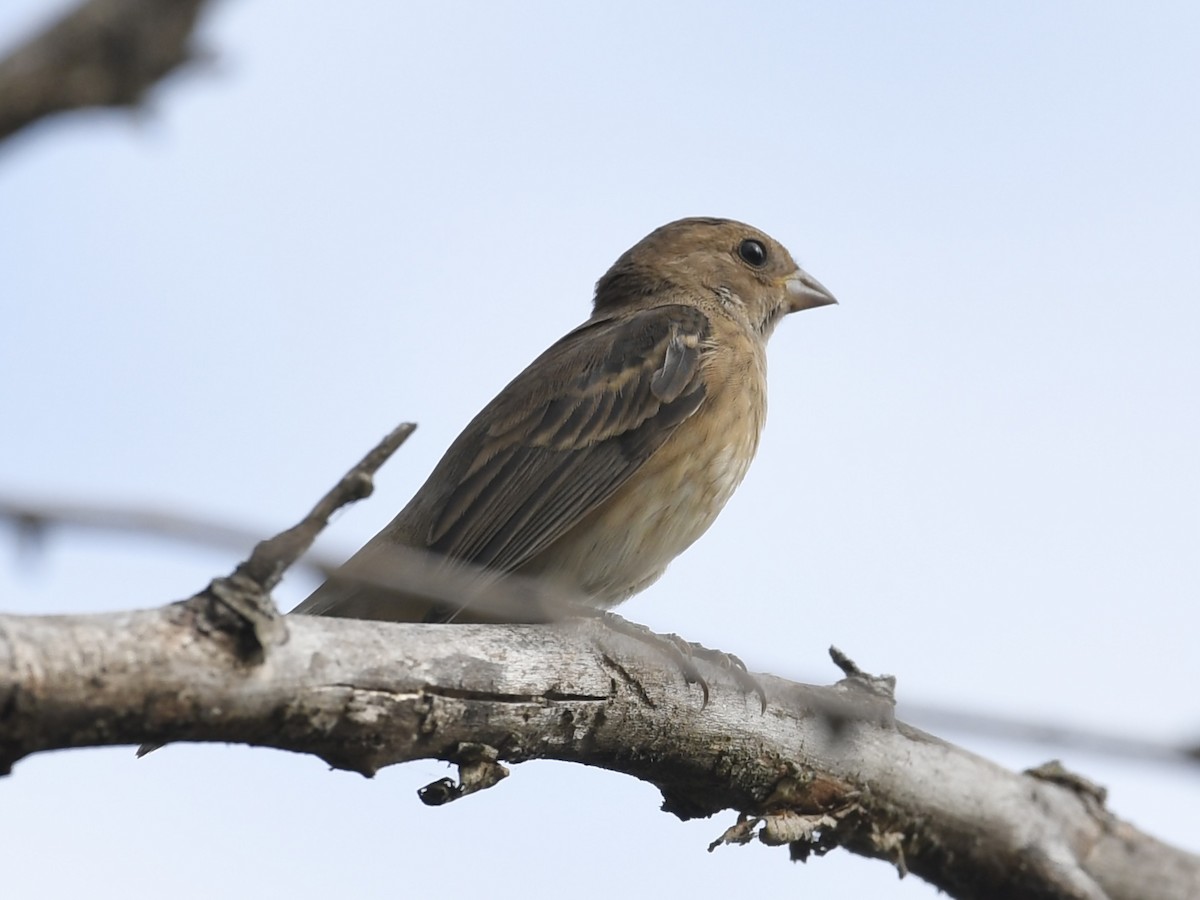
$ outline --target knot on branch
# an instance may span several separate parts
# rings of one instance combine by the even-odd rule
[[[481,790],[492,787],[510,774],[509,769],[498,762],[499,751],[490,745],[470,742],[459,743],[456,754],[459,764],[459,780],[456,784],[453,779],[443,778],[418,790],[418,797],[426,806],[440,806]]]
[[[284,620],[270,596],[258,582],[236,572],[232,576],[215,579],[203,590],[184,603],[184,607],[195,615],[195,626],[202,634],[218,634],[226,636],[231,640],[234,654],[240,661],[254,665],[262,664],[266,651],[287,641],[287,630]]]

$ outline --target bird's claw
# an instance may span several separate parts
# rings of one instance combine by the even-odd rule
[[[761,711],[765,713],[767,706],[767,699],[765,691],[762,685],[748,670],[744,662],[736,655],[722,651],[708,648],[696,643],[688,644],[692,656],[706,661],[725,669],[739,685],[744,693],[754,693],[760,701]]]
[[[659,634],[640,624],[632,622],[613,613],[605,611],[600,614],[600,620],[613,631],[633,638],[665,654],[674,662],[688,684],[697,684],[702,692],[702,709],[708,705],[710,698],[710,686],[694,662],[698,659],[714,664],[729,672],[744,692],[758,695],[763,713],[767,707],[766,693],[760,683],[749,672],[743,661],[735,655],[705,647],[697,643],[687,641],[676,634]]]

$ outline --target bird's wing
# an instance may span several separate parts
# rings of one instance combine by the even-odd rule
[[[503,572],[513,571],[550,545],[616,491],[704,401],[705,389],[699,373],[710,323],[703,313],[690,306],[672,305],[588,323],[565,336],[520,374],[464,429],[417,494],[391,524],[368,542],[347,565],[370,571],[377,565],[385,572],[396,543],[413,545]],[[428,596],[403,594],[356,579],[331,576],[292,612],[296,613],[401,621],[441,620],[447,612]]]
[[[710,325],[704,313],[692,306],[670,305],[584,325],[560,340],[516,378],[466,427],[422,489],[436,494],[413,502],[432,510],[425,539],[429,550],[500,571],[513,571],[546,548],[607,499],[639,469],[683,421],[698,410],[706,394],[699,370]]]

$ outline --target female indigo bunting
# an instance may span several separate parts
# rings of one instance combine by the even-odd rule
[[[469,423],[407,506],[348,563],[352,566],[383,562],[393,544],[406,545],[495,572],[550,577],[599,608],[616,605],[660,578],[671,561],[705,532],[743,479],[757,448],[766,413],[766,342],[785,314],[837,302],[821,284],[799,268],[785,248],[758,229],[732,220],[691,217],[660,227],[623,254],[596,285],[592,316],[541,354]],[[495,621],[482,610],[465,611],[335,574],[293,611],[297,613],[402,621]]]

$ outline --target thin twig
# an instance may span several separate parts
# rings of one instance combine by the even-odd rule
[[[343,506],[366,498],[374,491],[373,477],[378,470],[410,436],[417,426],[412,423],[403,423],[391,432],[318,501],[311,511],[296,525],[256,545],[250,557],[237,568],[235,575],[253,579],[267,594],[277,585],[284,572],[308,550],[317,536],[328,524],[330,517]]]

